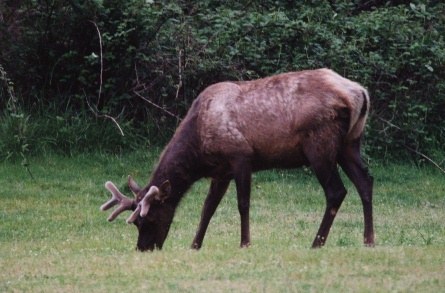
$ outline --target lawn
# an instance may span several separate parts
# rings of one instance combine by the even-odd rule
[[[239,220],[233,183],[210,224],[202,250],[194,251],[189,248],[198,224],[201,208],[210,181],[202,180],[195,184],[181,203],[163,250],[145,253],[134,251],[137,234],[136,228],[125,223],[126,214],[109,224],[106,220],[108,214],[100,211],[99,206],[110,196],[103,186],[106,180],[114,180],[123,190],[128,173],[142,184],[146,182],[158,152],[152,154],[134,153],[121,156],[100,154],[81,155],[69,158],[52,155],[29,160],[32,176],[19,164],[4,162],[0,165],[0,292],[139,292],[144,291],[179,292],[443,292],[445,285],[445,176],[436,169],[405,164],[374,164],[369,167],[375,179],[374,198],[376,248],[367,248],[362,245],[363,219],[359,197],[348,180],[344,180],[349,192],[338,214],[325,247],[314,250],[310,248],[324,210],[324,197],[320,186],[308,170],[262,172],[254,175],[252,193],[251,216],[252,247],[245,249],[239,249]]]

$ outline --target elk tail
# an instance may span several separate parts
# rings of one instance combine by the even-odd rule
[[[350,127],[346,138],[349,142],[357,139],[361,137],[364,131],[364,129],[369,112],[370,106],[370,100],[368,92],[363,88],[361,97],[358,99],[362,100],[358,103],[357,109],[352,109],[350,125]]]

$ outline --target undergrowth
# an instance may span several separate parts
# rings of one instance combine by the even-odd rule
[[[144,148],[153,143],[149,135],[149,129],[142,126],[136,127],[132,121],[118,123],[122,133],[116,124],[108,119],[98,118],[86,113],[77,114],[69,113],[58,115],[50,113],[35,115],[4,113],[0,118],[0,160],[15,160],[29,156],[38,156],[53,153],[71,156],[75,154],[97,152],[119,153],[125,150],[132,150]]]

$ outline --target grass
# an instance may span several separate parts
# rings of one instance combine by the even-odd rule
[[[127,174],[131,174],[142,184],[147,181],[156,154],[133,153],[123,156],[96,154],[69,158],[54,156],[31,159],[30,169],[35,179],[31,178],[22,165],[5,162],[0,165],[0,197],[2,202],[0,212],[0,292],[128,292],[133,291],[188,292],[441,292],[445,287],[445,182],[443,174],[433,169],[401,164],[370,166],[375,179],[374,200],[376,238],[377,246],[371,249],[362,246],[363,220],[360,201],[349,181],[345,180],[349,193],[335,221],[326,246],[318,250],[309,249],[324,211],[324,198],[320,187],[309,171],[273,171],[254,174],[251,214],[252,246],[247,249],[239,249],[239,220],[233,183],[211,222],[202,250],[197,252],[189,249],[199,220],[200,212],[208,186],[208,180],[202,180],[193,186],[179,208],[163,250],[150,253],[140,253],[134,250],[137,234],[136,228],[125,224],[125,215],[111,224],[106,221],[107,213],[99,212],[99,206],[109,197],[102,184],[109,179],[124,187]]]

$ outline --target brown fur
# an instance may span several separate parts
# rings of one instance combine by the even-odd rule
[[[234,179],[237,187],[238,205],[241,217],[241,247],[250,245],[249,226],[249,212],[251,173],[258,170],[274,168],[293,168],[305,165],[311,166],[324,189],[327,200],[326,212],[312,247],[319,247],[324,244],[333,220],[346,193],[336,167],[338,162],[358,189],[364,205],[365,221],[365,243],[373,246],[374,240],[372,221],[372,179],[367,172],[360,158],[360,142],[369,108],[369,97],[366,89],[326,68],[299,72],[286,73],[253,81],[217,83],[206,88],[195,101],[170,142],[165,149],[149,183],[139,194],[139,201],[152,185],[158,186],[167,180],[171,183],[171,194],[169,199],[152,207],[147,217],[138,219],[135,223],[139,229],[138,248],[142,250],[162,247],[177,205],[187,190],[194,182],[203,177],[212,177],[212,184],[204,206],[200,224],[192,247],[200,248],[210,219],[226,190],[230,180]]]

